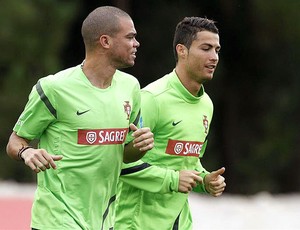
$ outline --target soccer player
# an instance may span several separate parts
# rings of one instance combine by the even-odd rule
[[[82,25],[82,34],[86,52],[85,61],[78,65],[40,79],[32,89],[27,103],[14,128],[7,145],[7,154],[14,159],[22,161],[36,173],[38,184],[33,205],[31,225],[32,229],[57,229],[61,230],[80,229],[105,229],[112,224],[107,222],[116,196],[117,181],[120,174],[122,162],[130,162],[138,160],[153,146],[153,135],[149,128],[137,128],[140,112],[140,87],[136,78],[119,70],[134,65],[137,50],[139,43],[136,39],[136,32],[133,21],[129,15],[120,9],[109,6],[103,6],[96,9],[87,16]],[[30,140],[39,139],[39,145],[37,149],[29,146]]]
[[[151,129],[154,134],[154,148],[143,157],[141,166],[129,164],[129,169],[134,167],[139,170],[128,170],[124,166],[118,187],[116,219],[115,229],[138,230],[144,229],[149,230],[171,230],[175,229],[184,230],[192,230],[192,220],[188,202],[188,193],[151,193],[148,188],[142,189],[136,187],[132,182],[142,174],[145,164],[176,170],[190,169],[198,171],[204,182],[195,188],[200,192],[208,193],[214,196],[221,196],[226,186],[224,177],[221,175],[226,171],[224,167],[212,172],[205,170],[200,161],[203,156],[207,142],[207,138],[213,114],[213,105],[211,100],[204,90],[203,83],[212,79],[219,60],[220,44],[218,30],[213,20],[197,17],[185,17],[176,27],[173,44],[176,66],[172,72],[145,87],[142,91],[142,114],[140,122]],[[149,170],[144,177],[144,184],[154,179]],[[126,176],[126,180],[121,178]]]

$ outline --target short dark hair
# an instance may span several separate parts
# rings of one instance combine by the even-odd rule
[[[189,49],[192,43],[197,37],[197,33],[203,31],[209,31],[215,33],[219,33],[218,29],[215,24],[215,21],[210,19],[199,17],[185,17],[184,19],[177,24],[174,36],[173,43],[173,50],[176,64],[178,60],[178,56],[176,50],[176,45],[178,44],[182,44],[188,48]]]
[[[86,49],[93,48],[100,36],[106,34],[112,36],[119,31],[120,27],[120,23],[119,19],[122,17],[126,17],[131,18],[126,12],[116,7],[110,6],[103,6],[97,8],[90,13],[83,22],[81,30],[82,35],[85,45]]]

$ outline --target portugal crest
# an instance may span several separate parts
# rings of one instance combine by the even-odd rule
[[[127,116],[127,120],[129,120],[131,112],[131,104],[130,106],[129,101],[124,101],[124,106],[123,104],[124,108],[124,112],[125,112]]]
[[[205,115],[203,115],[203,124],[205,131],[206,135],[208,133],[209,121],[208,123],[207,116]]]

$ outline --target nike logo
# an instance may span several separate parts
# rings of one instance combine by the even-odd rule
[[[175,126],[181,122],[183,120],[179,120],[181,121],[175,122],[173,120],[172,125],[173,126]]]
[[[81,112],[77,111],[76,114],[79,116],[91,110],[89,109]]]

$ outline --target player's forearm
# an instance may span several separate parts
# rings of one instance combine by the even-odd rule
[[[159,193],[163,194],[175,191],[176,193],[178,190],[179,176],[179,172],[174,170],[169,169],[153,165],[146,163],[140,160],[130,164],[124,164],[121,173],[120,180],[130,185],[143,190],[154,193]]]
[[[141,151],[138,149],[134,147],[132,142],[126,145],[125,144],[124,153],[123,162],[126,163],[130,163],[136,161],[140,159],[145,155],[147,151]]]
[[[6,148],[6,151],[8,155],[9,156],[13,159],[17,160],[21,160],[20,156],[18,154],[22,148],[28,146],[29,142],[29,140],[27,140],[18,136],[15,132],[13,132],[10,137]]]

